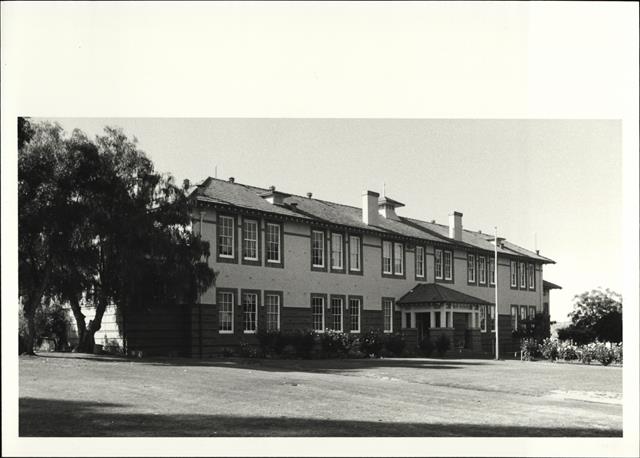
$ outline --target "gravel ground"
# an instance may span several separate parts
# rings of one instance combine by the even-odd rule
[[[620,437],[622,433],[622,369],[618,367],[564,365],[542,362],[436,359],[322,360],[307,361],[222,359],[208,360],[180,359],[154,359],[132,360],[113,357],[60,353],[45,353],[38,357],[20,357],[20,436],[433,436],[571,437],[584,436]]]

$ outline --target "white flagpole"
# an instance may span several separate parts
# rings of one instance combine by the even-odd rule
[[[495,294],[495,359],[498,360],[499,358],[499,330],[498,325],[499,321],[498,304],[498,253],[497,249],[498,243],[498,237],[497,226],[495,226],[494,253],[494,260]]]

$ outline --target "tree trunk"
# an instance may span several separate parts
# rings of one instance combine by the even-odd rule
[[[87,353],[94,353],[95,333],[100,330],[102,319],[108,303],[108,299],[100,295],[96,309],[95,315],[93,319],[89,321],[88,325],[86,327],[83,337],[79,342],[77,349],[78,352]]]
[[[31,355],[35,355],[35,350],[34,352],[36,334],[35,327],[35,306],[31,303],[32,299],[28,298],[24,308],[24,316],[27,323],[27,334],[24,341],[25,347],[23,354]]]
[[[86,325],[85,316],[82,312],[78,296],[74,294],[70,299],[70,304],[76,323],[77,330],[78,336],[78,343],[76,346],[75,351],[78,351],[81,343],[84,341],[86,332]]]

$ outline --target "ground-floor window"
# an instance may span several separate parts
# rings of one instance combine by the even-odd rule
[[[361,310],[361,300],[357,298],[352,298],[349,300],[350,318],[350,333],[356,333],[360,332]]]
[[[516,305],[512,305],[511,308],[511,324],[512,330],[517,330],[518,326],[518,306]]]
[[[324,332],[324,297],[319,296],[311,297],[311,306],[312,320],[313,330],[320,332]]]
[[[219,310],[219,333],[233,333],[233,304],[234,302],[233,293],[229,292],[218,292],[217,299]]]
[[[265,294],[266,318],[267,331],[276,331],[280,329],[280,296],[276,294]]]
[[[535,328],[535,321],[536,311],[535,306],[529,306],[529,320],[531,320],[531,325],[532,329]]]
[[[489,326],[488,326],[491,331],[491,332],[495,332],[495,307],[494,305],[490,305],[489,307],[488,305],[489,314],[488,312],[489,320]]]
[[[392,332],[393,328],[393,299],[383,299],[383,328],[384,332]]]
[[[332,321],[331,319],[332,326],[332,330],[342,332],[343,330],[343,299],[334,297],[335,298],[331,298],[331,313]]]
[[[242,303],[244,312],[243,314],[244,318],[244,333],[255,333],[257,329],[257,294],[253,293],[243,293]]]

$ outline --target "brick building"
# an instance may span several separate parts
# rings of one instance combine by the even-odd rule
[[[313,329],[318,332],[330,329],[350,333],[360,333],[370,328],[403,333],[410,344],[417,345],[423,337],[448,334],[456,348],[470,352],[490,354],[494,346],[495,280],[493,236],[463,229],[462,213],[452,212],[447,225],[400,216],[395,212],[403,203],[371,191],[363,192],[361,208],[281,192],[273,187],[265,189],[209,177],[193,191],[194,211],[192,229],[211,244],[210,264],[217,276],[215,285],[202,294],[187,319],[189,351],[192,356],[208,356],[243,341],[252,342],[258,329]],[[501,351],[512,352],[518,345],[511,332],[525,319],[543,311],[543,266],[554,261],[503,239],[498,239],[499,330]]]

